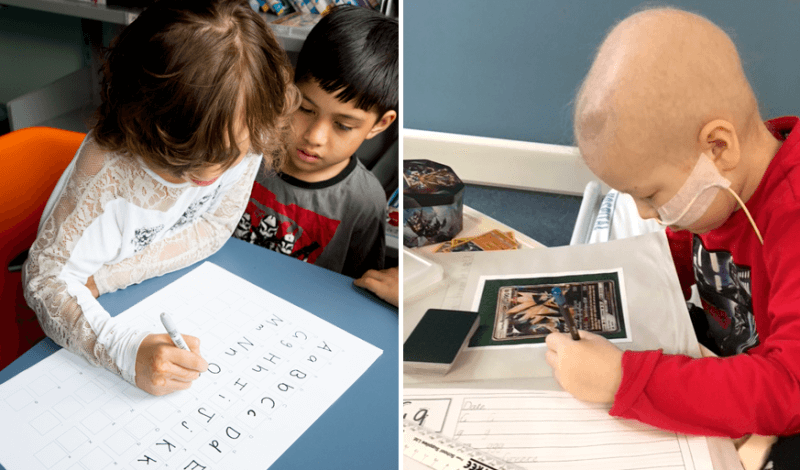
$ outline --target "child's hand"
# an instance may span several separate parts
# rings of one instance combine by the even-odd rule
[[[375,293],[378,297],[395,306],[398,306],[398,268],[395,267],[379,271],[370,269],[360,278],[354,281],[355,285],[369,290]]]
[[[602,336],[579,330],[581,340],[577,341],[571,339],[570,334],[560,333],[551,333],[546,338],[547,348],[546,357],[547,363],[554,369],[554,376],[560,385],[567,391],[580,400],[599,403],[610,403],[614,401],[615,395],[620,385],[622,376],[622,351]]]
[[[167,334],[150,334],[142,342],[138,350],[135,369],[136,375],[136,386],[151,394],[159,396],[167,394],[174,391],[188,389],[194,380],[198,378],[200,373],[207,371],[208,363],[199,354],[199,339],[189,335],[182,335],[192,352],[176,347]]]
[[[87,280],[86,286],[90,291],[95,298],[99,298],[99,292],[95,283],[93,276],[90,276]]]

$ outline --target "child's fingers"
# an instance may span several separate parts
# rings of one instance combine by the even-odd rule
[[[97,298],[99,297],[99,292],[98,290],[95,282],[93,276],[90,276],[87,280],[86,285],[85,283],[86,286],[94,297]]]
[[[383,274],[379,271],[374,269],[370,269],[364,273],[362,277],[364,279],[380,279],[381,275]]]
[[[183,350],[174,345],[167,334],[150,334],[142,341],[137,352],[135,382],[138,387],[154,395],[162,395],[187,388],[199,377],[200,373],[207,370],[208,364],[200,355],[195,352]],[[197,338],[191,337],[190,341],[196,347],[200,345]]]
[[[192,381],[185,382],[185,381],[172,380],[168,382],[167,387],[170,393],[175,391],[186,390],[190,388],[192,384]]]
[[[195,356],[199,357],[200,361],[194,360],[189,364],[188,368],[200,372],[205,372],[208,367],[208,362],[203,359],[200,353],[200,339],[196,337],[189,335],[182,335],[185,341],[189,347],[191,351]]]
[[[356,285],[358,285],[358,282],[367,283],[374,285],[379,284],[386,281],[389,277],[384,272],[372,269],[370,269],[363,274],[361,278],[356,279]],[[365,287],[364,285],[360,287]]]
[[[200,340],[196,337],[191,335],[184,334],[182,335],[189,348],[193,351],[197,350],[199,351],[200,344]]]
[[[165,386],[172,381],[177,381],[179,382],[190,383],[200,377],[200,373],[196,370],[188,369],[176,363],[165,361],[164,363],[160,364],[156,370],[154,370],[154,377],[153,382],[161,386]]]
[[[385,279],[380,279],[377,277],[368,277],[364,278],[361,278],[354,281],[354,284],[359,287],[366,289],[376,294],[383,299],[385,295],[381,295],[382,293],[391,287],[386,281]]]
[[[393,280],[398,280],[399,272],[397,266],[392,268],[382,270],[377,270],[371,269],[367,271],[373,277],[379,280],[387,282]]]
[[[204,372],[208,369],[208,364],[199,353],[200,340],[194,336],[188,335],[183,335],[184,339],[191,351],[186,351],[177,347],[172,341],[167,334],[159,334],[147,336],[153,340],[147,343],[152,343],[151,361],[154,363],[154,369],[167,362],[171,362],[179,365],[187,369],[193,370],[197,372]]]
[[[179,382],[190,383],[196,380],[200,377],[200,373],[195,370],[188,369],[176,364],[173,364],[174,368],[173,367],[172,373],[170,379]]]
[[[371,270],[367,271],[361,278],[354,280],[354,285],[370,291],[385,301],[395,306],[398,306],[398,282],[396,274],[396,269],[392,268],[389,273]]]
[[[384,283],[390,283],[393,281],[397,282],[398,276],[398,272],[397,268],[390,268],[385,270],[380,270],[370,269],[363,274],[361,278],[355,280],[355,284],[360,287],[367,287],[363,284],[369,283],[373,285]]]
[[[148,377],[137,377],[137,386],[154,395],[158,396],[165,395],[180,390],[184,390],[190,388],[192,384],[200,375],[197,371],[187,369],[167,360],[163,360],[155,364]],[[182,350],[180,352],[192,354]]]
[[[137,380],[137,386],[149,393],[156,396],[161,396],[169,394],[176,391],[189,389],[192,385],[193,381],[181,381],[173,379],[161,379],[155,381],[147,382],[140,384]]]
[[[389,277],[379,271],[373,270],[368,270],[362,277],[355,280],[354,284],[359,287],[365,288],[374,292],[377,289],[381,286],[389,283]]]
[[[599,337],[600,336],[590,332],[584,330],[578,329],[578,331],[580,338],[589,340],[593,338]]]
[[[183,337],[188,346],[189,346],[190,350],[196,354],[200,355],[200,347],[201,343],[199,338],[191,335],[183,335]]]
[[[188,370],[198,373],[205,372],[208,368],[208,362],[204,359],[196,351],[187,351],[177,348],[175,348],[166,359],[176,365]]]
[[[562,346],[568,335],[558,332],[554,332],[549,334],[545,338],[545,343],[549,349],[556,353],[560,350]]]
[[[369,276],[368,277],[369,271],[364,275],[364,277],[356,279],[354,283],[356,286],[374,291],[375,287],[379,285],[379,281],[375,277]]]
[[[378,295],[378,297],[385,299],[385,291],[390,287],[380,280],[376,278],[362,278],[360,285],[357,282],[356,285]]]

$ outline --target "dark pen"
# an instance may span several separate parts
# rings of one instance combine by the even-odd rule
[[[579,340],[580,337],[571,314],[569,310],[566,306],[566,300],[562,293],[561,289],[558,287],[553,287],[551,291],[554,300],[559,307],[559,311],[571,335],[573,340]]]

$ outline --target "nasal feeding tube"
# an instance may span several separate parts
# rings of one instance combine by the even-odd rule
[[[656,220],[660,225],[676,225],[686,227],[698,220],[708,209],[716,196],[720,188],[728,190],[743,210],[751,224],[759,240],[763,246],[763,239],[749,211],[736,192],[730,188],[730,181],[720,175],[712,161],[705,153],[701,153],[700,158],[686,181],[675,195],[666,203],[657,209],[658,213]],[[716,191],[708,192],[709,189],[716,189]]]

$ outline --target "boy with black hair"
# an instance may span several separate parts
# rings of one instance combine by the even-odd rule
[[[320,20],[309,34],[298,56],[295,81],[302,94],[302,104],[293,116],[293,136],[283,168],[276,176],[261,171],[254,184],[249,203],[234,236],[241,239],[356,278],[368,270],[383,268],[385,245],[384,229],[386,206],[385,192],[377,179],[353,154],[363,141],[381,133],[396,120],[398,97],[398,21],[366,8],[343,6],[334,9]]]

